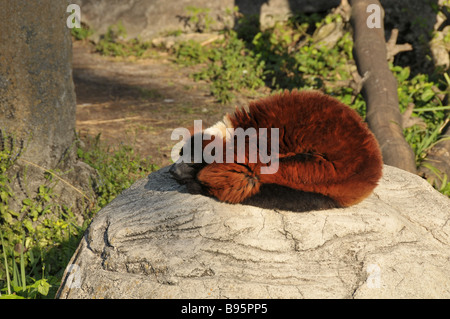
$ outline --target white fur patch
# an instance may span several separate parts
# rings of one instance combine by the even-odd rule
[[[220,133],[224,139],[229,140],[231,139],[231,133],[226,129],[231,128],[233,128],[230,120],[228,114],[224,116],[223,121],[220,121],[208,128],[203,132],[206,134],[213,135],[217,135],[217,132],[221,132]]]

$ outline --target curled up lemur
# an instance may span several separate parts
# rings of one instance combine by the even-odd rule
[[[259,127],[268,129],[266,138],[268,142],[263,144],[249,145],[251,138],[247,135],[243,162],[237,160],[238,149],[232,148],[234,161],[224,161],[220,163],[188,163],[176,162],[170,169],[171,175],[181,183],[186,184],[190,192],[213,196],[222,201],[230,203],[259,203],[266,207],[291,209],[301,211],[334,207],[346,207],[358,203],[371,194],[382,174],[382,157],[377,141],[357,112],[334,98],[316,91],[285,91],[250,103],[247,109],[236,109],[234,114],[225,116],[223,121],[213,126],[223,131],[223,158],[235,141],[235,136],[226,133],[226,128],[243,129],[255,128],[256,135],[260,134]],[[272,128],[278,128],[278,149],[275,155],[272,149],[264,149],[265,153],[270,154],[272,160],[277,161],[277,168],[274,172],[265,174],[261,171],[270,164],[260,160],[250,161],[251,153],[257,151],[261,147],[268,148],[271,144]],[[202,140],[202,150],[214,140]],[[194,143],[195,135],[185,145],[182,150]],[[207,134],[207,129],[199,134]]]

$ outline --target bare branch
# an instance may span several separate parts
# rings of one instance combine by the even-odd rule
[[[390,38],[386,44],[387,48],[387,61],[392,62],[396,54],[400,53],[401,52],[409,51],[413,50],[413,49],[412,45],[408,43],[402,44],[397,44],[398,33],[398,29],[394,28],[391,33],[391,37]]]
[[[388,65],[386,44],[384,38],[384,30],[383,23],[378,27],[368,26],[369,14],[367,10],[370,5],[379,6],[379,18],[382,23],[382,8],[380,2],[376,0],[351,0],[352,12],[351,22],[354,30],[354,55],[360,76],[370,72],[362,87],[362,94],[366,101],[367,107],[367,120],[370,128],[379,142],[385,163],[411,172],[416,173],[415,155],[403,136],[403,120],[399,108],[397,89],[397,81],[391,72]],[[397,40],[395,33],[391,43]]]

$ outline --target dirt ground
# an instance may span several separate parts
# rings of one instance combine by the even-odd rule
[[[161,167],[171,164],[171,149],[178,141],[171,141],[171,134],[174,129],[180,127],[192,127],[195,120],[202,120],[204,129],[220,120],[225,113],[234,111],[236,105],[242,106],[248,103],[248,97],[240,94],[230,105],[221,105],[210,95],[207,82],[194,82],[189,76],[193,69],[179,66],[170,61],[169,55],[164,52],[155,51],[151,58],[135,60],[130,59],[105,57],[95,53],[92,45],[86,42],[73,42],[73,75],[77,100],[76,128],[82,138],[88,135],[95,136],[101,132],[101,140],[112,146],[123,144],[132,146],[135,151],[146,157],[150,157],[152,162]]]

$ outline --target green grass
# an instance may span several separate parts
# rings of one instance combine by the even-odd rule
[[[425,126],[416,125],[404,129],[405,138],[412,148],[416,157],[416,165],[419,167],[423,164],[427,154],[432,147],[441,141],[449,138],[442,135],[443,131],[448,122],[450,106],[442,104],[450,91],[450,80],[447,74],[434,74],[431,76],[424,74],[419,74],[413,77],[410,76],[410,71],[408,67],[404,68],[397,66],[392,66],[391,68],[398,81],[398,91],[400,111],[404,112],[409,104],[413,104],[414,106],[412,117],[418,118],[422,120]],[[445,195],[450,196],[449,188],[447,179],[429,164],[425,164],[445,183],[439,190]]]
[[[86,40],[93,34],[93,30],[82,24],[80,28],[72,28],[71,31],[72,36],[77,40]]]
[[[194,6],[187,6],[186,9],[187,16],[184,17],[187,24],[197,32],[210,32],[211,28],[216,22],[210,15],[210,8],[202,8]]]
[[[224,103],[230,102],[234,97],[234,92],[244,90],[251,91],[265,86],[264,63],[261,59],[256,58],[252,51],[248,50],[243,42],[238,39],[234,31],[231,31],[226,34],[224,41],[217,41],[214,46],[210,47],[207,53],[206,60],[207,66],[200,71],[193,74],[194,80],[206,80],[211,82],[210,87],[211,93],[216,97],[219,102]]]
[[[97,205],[102,208],[124,190],[128,188],[137,180],[144,177],[153,171],[159,168],[151,163],[149,159],[145,159],[136,154],[131,146],[122,145],[115,150],[102,144],[100,138],[100,134],[94,138],[87,138],[86,143],[88,149],[78,148],[78,157],[92,167],[96,169],[99,174],[99,178],[93,181],[93,185],[97,198]]]
[[[193,73],[192,77],[196,80],[204,80],[209,82],[211,94],[221,103],[227,103],[232,101],[234,97],[234,92],[245,91],[252,92],[263,87],[268,87],[275,91],[279,90],[296,88],[303,89],[322,89],[346,102],[355,100],[350,91],[344,87],[326,87],[324,83],[347,80],[351,79],[351,72],[355,67],[351,68],[353,42],[349,33],[345,34],[335,47],[330,48],[314,43],[312,32],[324,24],[339,20],[340,16],[329,16],[325,17],[317,15],[308,16],[302,15],[285,23],[277,23],[272,27],[263,31],[255,30],[254,25],[254,18],[244,18],[238,22],[239,28],[236,32],[227,28],[223,31],[224,39],[216,41],[208,46],[202,46],[198,43],[191,41],[180,43],[173,51],[176,63],[186,66],[203,65],[201,71]],[[359,95],[354,104],[355,108],[364,113],[363,109],[365,102]]]
[[[115,149],[109,148],[102,144],[99,135],[95,138],[88,138],[85,142],[86,147],[78,147],[77,153],[79,158],[97,170],[99,176],[91,181],[95,198],[86,208],[84,215],[84,222],[80,225],[77,219],[69,207],[59,203],[59,196],[52,191],[61,180],[54,177],[64,174],[60,172],[45,172],[47,180],[46,184],[40,185],[36,191],[36,195],[24,199],[21,203],[21,208],[18,212],[10,209],[10,203],[15,199],[10,186],[10,181],[6,174],[11,165],[11,152],[5,150],[0,153],[0,235],[1,239],[0,256],[0,288],[1,298],[53,298],[60,283],[64,270],[75,250],[85,230],[96,212],[108,203],[136,180],[145,176],[157,168],[148,159],[144,159],[134,153],[133,149],[128,146],[121,146]]]
[[[37,190],[19,203],[20,209],[11,209],[11,202],[17,201],[10,185],[11,181],[8,177],[7,171],[20,157],[11,155],[15,153],[14,146],[20,144],[15,142],[13,137],[3,136],[1,143],[3,149],[0,153],[0,224],[1,248],[0,253],[2,257],[0,265],[0,291],[3,297],[13,297],[34,298],[47,296],[52,288],[52,294],[56,291],[58,277],[72,255],[82,233],[82,225],[77,225],[76,218],[69,207],[58,203],[58,195],[52,191],[59,181],[53,177],[61,172],[44,172],[45,184],[40,185]],[[27,170],[25,169],[23,175],[26,181]],[[8,139],[10,148],[4,147]],[[27,185],[22,185],[27,193],[28,193]]]
[[[121,21],[120,21],[115,25],[110,26],[107,31],[100,39],[96,47],[96,51],[103,55],[117,57],[127,57],[131,56],[138,57],[144,57],[146,52],[150,48],[151,44],[149,42],[143,41],[137,38],[128,40],[126,40],[127,36],[127,33]]]

